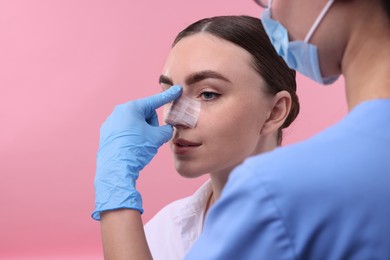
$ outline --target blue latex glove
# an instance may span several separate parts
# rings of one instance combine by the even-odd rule
[[[152,159],[160,146],[171,139],[173,132],[172,126],[169,125],[159,126],[158,119],[155,109],[167,103],[172,101],[181,95],[182,88],[178,86],[174,86],[163,92],[153,96],[133,101],[117,106],[101,127],[99,148],[97,156],[97,166],[95,180],[95,210],[92,214],[92,218],[99,221],[101,211],[120,209],[126,208],[133,209],[143,212],[142,205],[142,199],[135,186],[139,173]]]

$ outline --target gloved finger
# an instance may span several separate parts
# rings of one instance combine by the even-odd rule
[[[154,126],[159,126],[158,116],[155,110],[153,110],[152,113],[152,115],[146,120],[149,125]]]
[[[154,139],[159,141],[162,142],[157,145],[160,146],[163,144],[167,142],[172,138],[173,134],[173,127],[170,125],[164,125],[160,127],[156,127],[155,131],[153,131]]]
[[[142,104],[141,108],[143,111],[146,118],[148,118],[153,114],[150,114],[150,112],[174,100],[180,96],[182,92],[182,88],[179,86],[173,86],[163,92],[160,93],[149,97],[138,100],[139,104]]]
[[[157,108],[167,103],[172,101],[172,97],[176,97],[173,99],[175,99],[180,96],[181,92],[182,92],[182,88],[178,86],[172,86],[172,87],[161,93],[151,97],[147,98],[149,101],[149,102],[156,102],[150,99],[160,95],[160,101],[163,100],[170,100],[167,102],[163,101],[163,104],[155,108]],[[146,123],[147,121],[149,125],[155,126],[159,126],[158,117],[156,111],[153,109],[154,110],[150,111],[151,115],[146,119]],[[179,95],[176,94],[176,90],[173,90],[173,94],[171,88],[179,88]],[[168,97],[164,97],[165,93]],[[163,97],[161,100],[161,95],[163,95]],[[157,103],[159,102],[158,100]]]

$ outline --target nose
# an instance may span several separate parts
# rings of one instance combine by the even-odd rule
[[[182,95],[181,97],[174,101],[168,109],[165,118],[164,122],[172,125],[178,128],[186,127],[189,128],[194,128],[197,122],[201,106],[201,103],[198,101]]]

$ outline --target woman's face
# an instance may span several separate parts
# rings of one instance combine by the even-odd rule
[[[264,93],[265,84],[262,78],[254,69],[251,64],[251,55],[245,50],[229,42],[206,33],[200,33],[186,37],[179,41],[171,51],[166,62],[160,81],[162,88],[166,89],[175,84],[183,86],[183,95],[193,98],[201,102],[201,110],[197,124],[193,129],[180,125],[175,125],[173,138],[170,143],[174,156],[175,167],[180,174],[186,177],[196,177],[208,173],[228,173],[235,166],[240,163],[247,157],[260,152],[259,145],[262,140],[261,130],[264,123],[269,116],[272,99]]]

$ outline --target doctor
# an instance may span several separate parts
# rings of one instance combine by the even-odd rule
[[[345,79],[349,114],[336,125],[303,142],[249,159],[232,173],[219,201],[211,209],[206,220],[203,233],[188,255],[189,259],[390,259],[390,142],[390,0],[275,0],[271,1],[258,1],[265,9],[262,14],[263,24],[275,48],[291,67],[321,84],[331,84],[341,73]],[[142,224],[139,212],[142,208],[139,194],[134,187],[138,173],[151,159],[160,145],[170,138],[171,130],[168,126],[156,127],[155,108],[177,97],[180,93],[180,88],[173,88],[156,96],[131,102],[116,109],[103,125],[101,135],[101,146],[97,161],[95,218],[101,217],[103,238],[112,242],[112,254],[107,258],[118,259],[140,259],[149,257],[144,239],[127,236],[128,232],[141,232]],[[129,188],[117,187],[113,189],[109,184],[113,178],[107,174],[114,172],[117,180],[134,184]],[[131,147],[122,155],[131,159],[126,166],[122,160],[112,160],[111,152],[116,151],[121,156],[124,147]],[[138,246],[133,252],[125,252],[127,243]],[[126,223],[118,229],[118,223]]]

